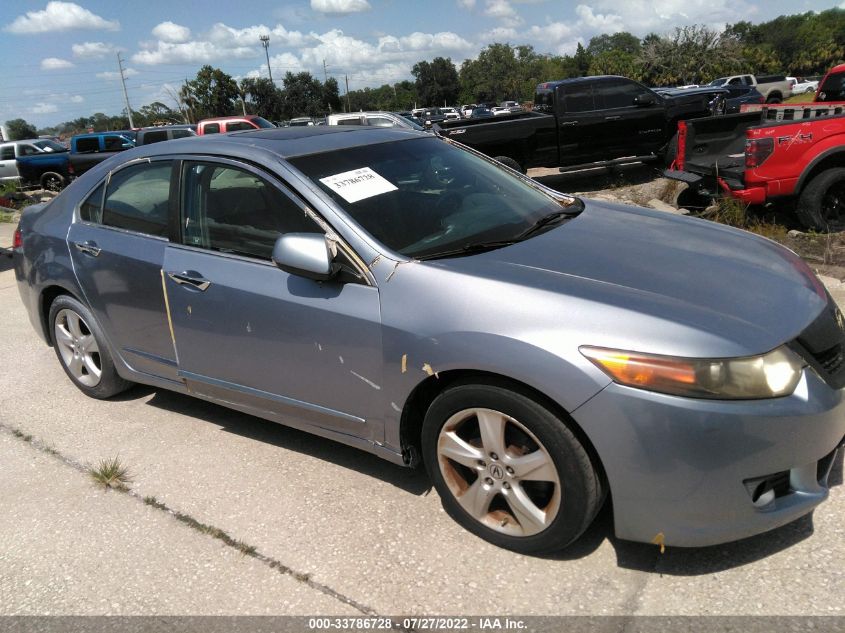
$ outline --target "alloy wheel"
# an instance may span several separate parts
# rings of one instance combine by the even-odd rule
[[[57,313],[54,324],[55,338],[59,353],[64,364],[75,380],[88,387],[94,387],[100,382],[102,374],[102,367],[99,347],[96,339],[83,318],[77,313],[69,309],[62,309]]]

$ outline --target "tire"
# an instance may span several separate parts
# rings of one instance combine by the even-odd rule
[[[46,172],[41,176],[40,181],[41,187],[46,190],[57,192],[61,190],[65,186],[66,182],[65,178],[60,174],[53,172]]]
[[[777,96],[773,96],[766,99],[766,103],[769,104],[777,104],[782,102],[781,98]]]
[[[603,501],[602,483],[585,449],[564,421],[529,394],[494,384],[459,384],[448,388],[433,401],[425,416],[422,433],[422,447],[424,463],[445,510],[455,521],[471,532],[494,545],[521,553],[534,554],[560,550],[578,538],[594,519]],[[504,429],[504,441],[496,441],[496,433],[480,434],[482,429]]]
[[[814,177],[801,192],[796,209],[796,214],[803,225],[809,229],[826,232],[835,232],[845,230],[845,168],[839,167],[825,170]]]
[[[99,399],[108,398],[128,389],[133,384],[118,375],[101,330],[87,307],[72,297],[60,294],[52,303],[49,313],[50,334],[54,349],[62,367],[71,380],[82,392],[91,397]]]
[[[525,171],[519,163],[515,160],[509,157],[503,156],[498,156],[493,159],[504,165],[522,174],[525,174]]]

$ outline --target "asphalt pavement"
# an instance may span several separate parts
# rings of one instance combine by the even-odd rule
[[[835,465],[830,500],[809,516],[767,534],[726,545],[699,549],[667,548],[616,540],[608,507],[578,543],[554,557],[529,557],[495,548],[467,533],[446,516],[423,471],[406,470],[342,445],[182,395],[140,386],[107,402],[87,398],[65,377],[53,352],[37,338],[21,305],[9,259],[0,255],[0,605],[0,615],[334,614],[697,615],[845,615],[845,507],[841,458]],[[129,492],[105,489],[94,482],[86,469],[116,455],[130,470]],[[0,223],[0,247],[10,246],[12,225]],[[834,291],[841,302],[845,292],[837,286]]]

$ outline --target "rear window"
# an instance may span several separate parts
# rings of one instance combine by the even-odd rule
[[[87,137],[85,138],[80,138],[76,140],[76,153],[92,153],[99,152],[99,139],[96,137]]]
[[[841,101],[845,101],[845,72],[840,72],[829,75],[819,89],[818,101],[826,102]]]
[[[253,125],[248,122],[244,121],[240,121],[236,122],[232,122],[227,124],[227,131],[231,132],[236,131],[257,129]]]
[[[567,86],[565,90],[565,111],[569,113],[590,111],[595,110],[595,105],[592,90],[592,84],[586,82]]]
[[[152,131],[144,133],[143,137],[143,144],[149,144],[159,142],[167,140],[167,133],[164,129],[159,131]]]
[[[209,123],[204,126],[204,134],[215,134],[220,132],[220,125],[217,123]]]
[[[554,110],[554,92],[550,89],[538,89],[535,94],[534,105],[534,111],[552,113]]]

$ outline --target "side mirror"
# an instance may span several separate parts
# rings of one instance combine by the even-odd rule
[[[633,103],[637,106],[650,106],[655,104],[656,102],[654,95],[650,93],[643,93],[634,98]]]
[[[313,233],[289,233],[281,236],[276,240],[272,254],[272,259],[276,266],[289,273],[318,281],[324,281],[330,279],[338,272],[339,268],[333,261],[333,255],[325,235]]]

